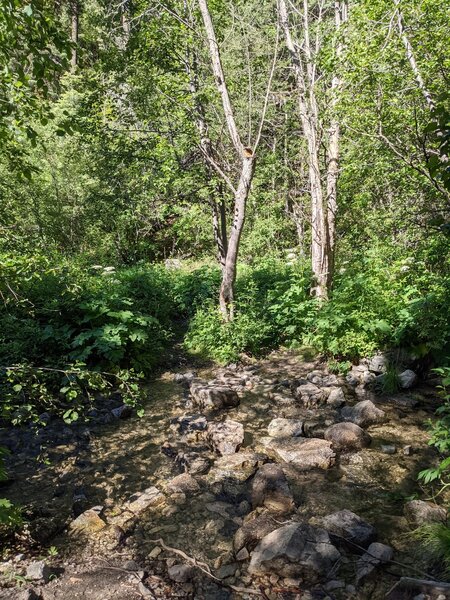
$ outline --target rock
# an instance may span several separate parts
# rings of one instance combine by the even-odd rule
[[[220,423],[210,423],[208,426],[208,439],[213,450],[222,455],[232,454],[238,451],[244,440],[244,426],[240,423],[232,420],[228,420]]]
[[[381,452],[385,454],[392,455],[396,453],[396,448],[394,445],[386,444],[382,444],[380,447]]]
[[[259,541],[268,534],[278,528],[279,524],[269,515],[265,514],[254,516],[253,512],[246,521],[243,526],[236,531],[233,541],[233,546],[236,553],[238,553],[242,548],[246,548],[249,551],[253,550]]]
[[[251,500],[253,509],[263,505],[270,510],[286,514],[292,511],[295,507],[292,493],[285,475],[280,466],[275,464],[265,464],[259,468],[252,482],[251,489]]]
[[[373,373],[369,371],[365,371],[360,374],[360,383],[364,386],[369,386],[373,384],[376,380],[376,375]]]
[[[125,506],[128,510],[138,516],[150,508],[158,506],[165,502],[165,497],[154,485],[141,492],[136,493],[130,497],[129,501]]]
[[[178,467],[186,472],[188,472],[192,475],[198,475],[207,473],[210,470],[211,462],[209,458],[199,453],[195,452],[180,452],[176,455],[175,462]]]
[[[296,397],[307,407],[312,407],[316,406],[322,402],[325,398],[325,394],[322,389],[312,383],[308,383],[298,386],[295,392]]]
[[[85,511],[70,523],[69,529],[72,534],[82,534],[89,535],[94,534],[106,527],[106,522],[98,515],[102,512],[102,507],[95,507]]]
[[[239,398],[235,390],[230,387],[223,385],[219,385],[212,383],[193,383],[190,387],[190,391],[193,403],[201,409],[219,409],[235,407],[239,405]]]
[[[316,386],[323,386],[323,380],[324,376],[323,372],[322,372],[318,370],[315,370],[307,374],[306,379],[310,382]]]
[[[324,438],[332,443],[332,447],[337,450],[358,450],[370,445],[372,437],[356,424],[349,422],[335,424],[327,428],[324,433]]]
[[[350,386],[355,387],[360,383],[360,374],[352,369],[346,376],[346,381]]]
[[[42,580],[46,583],[48,582],[50,577],[52,574],[52,569],[43,561],[36,561],[29,564],[26,570],[26,578],[36,581],[38,580]]]
[[[225,578],[234,576],[238,567],[237,563],[229,563],[231,564],[227,564],[223,565],[217,570],[216,575],[219,579],[227,579]]]
[[[369,370],[375,373],[382,373],[386,372],[388,364],[388,359],[384,354],[380,354],[373,357],[369,360],[368,367]]]
[[[364,579],[371,575],[379,565],[390,561],[393,557],[393,549],[389,546],[376,542],[369,545],[366,553],[365,553],[359,558],[357,563],[356,582],[357,585]]]
[[[327,404],[333,407],[337,408],[342,406],[345,402],[345,396],[342,388],[334,387],[330,389],[329,394],[327,398]]]
[[[252,476],[260,466],[264,464],[268,459],[267,455],[260,453],[256,453],[249,450],[242,450],[236,453],[225,455],[218,458],[215,463],[208,476],[211,481],[217,482],[227,478],[233,479],[239,482],[244,482]]]
[[[178,373],[174,374],[173,379],[174,382],[183,385],[189,386],[197,376],[197,375],[194,371],[189,371],[185,373]]]
[[[381,409],[377,408],[373,402],[369,400],[364,400],[351,407],[347,406],[341,410],[341,415],[344,421],[350,421],[361,427],[367,427],[374,424],[380,423],[384,420],[385,414]]]
[[[260,442],[268,453],[276,460],[284,462],[292,465],[298,469],[304,471],[316,468],[328,469],[334,464],[335,458],[335,454],[331,448],[331,442],[322,439],[314,438],[267,438],[260,439]]]
[[[250,557],[249,550],[248,552],[247,548],[243,547],[240,551],[236,553],[236,560],[241,562],[246,560]]]
[[[404,513],[408,521],[412,526],[417,527],[427,523],[446,522],[447,518],[447,511],[442,507],[431,502],[427,502],[420,500],[413,500],[406,503],[404,507]]]
[[[407,456],[411,456],[413,453],[413,447],[410,445],[405,445],[403,448],[403,455]]]
[[[169,567],[168,572],[169,578],[173,581],[179,583],[185,583],[191,580],[194,574],[194,569],[192,566],[183,564],[176,564]]]
[[[329,592],[345,588],[345,581],[341,580],[332,580],[328,582],[323,586],[323,587],[325,591]]]
[[[131,417],[132,413],[132,409],[129,405],[124,404],[120,406],[111,410],[112,415],[117,418],[120,419],[125,419]]]
[[[25,590],[21,590],[15,597],[14,596],[15,600],[41,600],[42,596],[37,593],[36,591],[31,588],[29,588]]]
[[[414,386],[418,378],[415,372],[409,369],[408,369],[400,373],[398,377],[401,389],[409,389]]]
[[[186,415],[182,417],[178,417],[171,420],[171,426],[181,435],[195,435],[200,433],[206,431],[208,424],[207,419],[202,415],[195,414],[193,415]]]
[[[188,473],[184,473],[177,476],[170,481],[167,486],[168,490],[174,493],[180,493],[191,494],[195,493],[199,491],[200,487],[196,480]]]
[[[299,420],[294,419],[278,418],[274,418],[268,426],[268,436],[278,438],[287,437],[297,437],[303,435],[303,422]]]
[[[374,527],[366,522],[354,513],[344,508],[343,510],[333,513],[325,517],[318,519],[318,523],[327,530],[330,534],[332,541],[338,545],[347,542],[350,550],[358,552],[358,548],[352,544],[366,548],[376,539],[376,531]]]
[[[257,575],[268,573],[273,573],[285,577],[301,577],[307,580],[315,581],[326,576],[340,557],[340,553],[332,544],[328,534],[325,530],[306,524],[292,523],[275,530],[264,537],[252,553],[249,568],[249,573]]]

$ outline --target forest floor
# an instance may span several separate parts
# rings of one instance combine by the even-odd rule
[[[261,597],[275,600],[300,598],[381,599],[401,576],[423,577],[426,565],[410,535],[411,526],[404,513],[405,503],[412,498],[427,499],[417,482],[417,473],[437,459],[428,445],[427,423],[439,403],[434,388],[423,383],[412,390],[388,396],[377,396],[368,389],[350,387],[344,378],[329,374],[327,364],[292,351],[278,351],[263,360],[226,368],[200,367],[194,375],[198,385],[225,387],[239,395],[238,406],[210,411],[200,410],[189,392],[190,376],[177,378],[173,372],[163,373],[149,385],[144,417],[110,418],[111,409],[121,403],[117,397],[91,414],[91,422],[69,426],[53,419],[38,433],[29,428],[0,431],[0,444],[12,449],[7,465],[11,478],[1,495],[23,506],[28,525],[22,535],[7,543],[0,569],[0,599],[39,599],[132,600],[142,598],[194,598],[200,600]],[[393,548],[395,561],[379,568],[375,577],[354,581],[362,551],[344,548],[335,570],[318,582],[276,566],[266,574],[248,572],[248,560],[260,538],[289,522],[320,525],[323,517],[345,509],[351,511],[376,530],[376,540]],[[330,386],[342,389],[347,407],[368,399],[385,413],[377,422],[363,427],[371,437],[370,446],[335,453],[329,462],[300,468],[297,461],[282,460],[266,430],[275,417],[301,421],[304,436],[321,441],[328,426],[342,420],[341,407],[322,401],[300,402],[295,389],[314,380],[320,390]],[[288,485],[274,488],[276,501],[288,497],[293,506],[287,511],[266,501],[256,502],[251,477],[268,457],[280,464]],[[219,459],[210,433],[212,424],[232,421],[244,426],[244,439],[235,443],[237,452]],[[264,531],[248,533],[248,522],[259,523]],[[247,535],[246,541],[238,560],[239,540]],[[182,419],[195,413],[194,423]],[[191,475],[180,479],[182,471]]]

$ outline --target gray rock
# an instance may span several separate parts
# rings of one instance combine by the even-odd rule
[[[165,502],[165,496],[159,491],[157,487],[153,486],[141,492],[133,494],[130,498],[125,507],[136,515],[139,515],[151,508],[159,506]]]
[[[236,560],[241,562],[247,560],[250,556],[250,554],[247,548],[243,547],[240,551],[236,553]]]
[[[306,379],[310,382],[316,386],[323,386],[324,373],[323,372],[318,370],[315,370],[307,374]]]
[[[334,543],[348,545],[349,549],[358,552],[358,548],[352,544],[366,548],[376,539],[376,531],[374,527],[366,522],[356,514],[346,509],[343,509],[319,519],[317,522],[329,532]]]
[[[194,569],[192,566],[183,564],[176,564],[168,567],[168,574],[170,579],[175,582],[180,583],[185,583],[191,580],[194,575]]]
[[[410,445],[405,445],[403,448],[403,455],[407,456],[411,456],[413,453],[413,447]]]
[[[364,400],[351,407],[346,405],[341,411],[341,415],[344,421],[350,421],[361,427],[367,427],[374,424],[380,423],[384,420],[385,414],[381,409],[377,408],[373,402],[369,400]]]
[[[313,407],[319,405],[326,397],[326,395],[322,389],[312,383],[307,383],[302,385],[298,386],[295,392],[296,397],[307,407]]]
[[[380,447],[381,451],[385,454],[392,455],[396,453],[396,448],[394,445],[386,444],[382,444]]]
[[[31,588],[27,588],[29,589],[19,591],[16,597],[15,595],[15,600],[41,600],[42,596],[36,592],[36,591]]]
[[[336,408],[341,407],[345,402],[345,396],[342,388],[336,387],[331,388],[326,402],[329,405]]]
[[[356,570],[356,585],[360,584],[362,580],[367,578],[374,573],[377,567],[392,560],[394,552],[392,548],[384,544],[375,542],[370,545],[367,550],[358,560]]]
[[[406,503],[404,507],[404,513],[409,523],[414,527],[418,527],[424,524],[433,523],[446,522],[447,518],[447,512],[443,507],[433,503],[420,500],[413,500]]]
[[[399,374],[398,378],[399,380],[400,385],[402,389],[408,389],[414,386],[418,378],[415,372],[409,369],[408,369]]]
[[[204,383],[193,383],[190,387],[190,391],[193,403],[193,404],[201,409],[221,409],[239,406],[239,398],[235,390],[228,386],[211,383]]]
[[[355,387],[360,383],[360,374],[354,370],[352,369],[346,376],[346,381],[350,386]]]
[[[303,422],[299,420],[294,419],[278,418],[274,418],[268,426],[268,435],[271,437],[281,438],[284,437],[297,437],[303,435]]]
[[[385,354],[380,354],[373,357],[369,360],[368,366],[369,370],[375,373],[382,373],[386,372],[388,364],[388,359]]]
[[[291,523],[275,530],[263,538],[252,554],[249,566],[249,573],[254,574],[274,573],[284,577],[300,577],[310,581],[316,581],[326,576],[340,557],[340,553],[332,544],[328,534],[325,530],[306,524]]]
[[[242,424],[236,421],[230,420],[219,423],[210,423],[208,426],[208,439],[212,449],[222,455],[232,454],[238,451],[244,440],[244,428]]]
[[[52,574],[52,569],[43,561],[36,561],[29,564],[26,570],[26,578],[37,581],[38,580],[42,580],[47,583],[49,579]]]
[[[285,475],[281,467],[275,464],[265,464],[259,468],[251,484],[251,500],[253,509],[260,506],[264,506],[272,511],[286,514],[291,512],[295,507],[292,493]]]
[[[274,518],[267,514],[258,515],[256,516],[252,513],[242,526],[236,532],[233,541],[233,547],[236,553],[245,548],[249,551],[253,550],[259,541],[268,534],[278,528],[279,524]]]
[[[167,486],[168,490],[174,493],[180,493],[193,494],[199,491],[200,487],[196,480],[188,473],[184,473],[177,476],[170,481]]]
[[[112,415],[116,418],[121,419],[125,419],[131,417],[132,413],[132,409],[129,405],[124,404],[120,406],[111,410]]]
[[[375,381],[376,379],[376,375],[370,371],[366,371],[360,374],[360,383],[364,386],[368,386],[372,385]]]
[[[371,436],[356,424],[349,422],[335,424],[325,430],[324,434],[324,438],[332,443],[332,447],[337,450],[358,450],[370,445],[371,441]]]
[[[236,571],[238,567],[237,563],[231,563],[223,565],[217,570],[216,575],[219,579],[226,579],[226,578],[234,576]]]
[[[331,442],[322,439],[314,438],[304,438],[300,437],[292,438],[267,438],[260,439],[260,442],[269,455],[275,459],[292,465],[299,470],[304,471],[315,468],[328,469],[334,464],[335,458],[335,454],[331,448]]]

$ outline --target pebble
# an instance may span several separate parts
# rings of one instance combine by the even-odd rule
[[[159,546],[155,546],[151,551],[148,556],[150,557],[148,558],[154,559],[158,557],[161,554],[162,550]]]

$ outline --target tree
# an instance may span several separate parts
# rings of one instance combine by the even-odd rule
[[[233,220],[226,244],[223,244],[224,260],[219,298],[220,307],[224,320],[228,321],[233,319],[234,313],[234,291],[239,247],[245,220],[247,199],[249,195],[254,174],[256,155],[265,121],[272,79],[275,68],[277,53],[277,44],[275,49],[274,58],[271,67],[258,130],[254,142],[245,146],[242,142],[240,132],[236,123],[235,112],[232,105],[222,64],[221,56],[208,5],[206,0],[197,0],[200,9],[207,38],[209,53],[217,90],[221,97],[223,113],[231,140],[236,154],[236,158],[240,164],[240,175],[236,186],[216,161],[211,151],[211,145],[204,136],[205,128],[200,117],[199,127],[203,136],[202,148],[207,161],[217,172],[232,192],[234,200]]]

